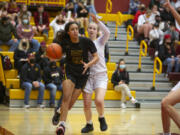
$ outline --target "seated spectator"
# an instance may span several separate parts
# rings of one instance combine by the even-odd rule
[[[159,13],[157,5],[153,5],[152,10],[151,8],[152,11],[151,16],[153,21],[152,24],[155,24],[156,20],[156,18],[155,20],[156,15],[160,15],[160,13]]]
[[[121,100],[122,101],[121,106],[122,108],[126,108],[125,101],[126,103],[126,96],[128,96],[133,104],[137,102],[137,100],[133,98],[130,92],[130,88],[128,87],[129,81],[129,74],[126,70],[126,68],[125,61],[123,59],[119,59],[121,60],[119,61],[118,66],[115,72],[113,73],[111,81],[112,82],[114,86],[114,90],[118,92],[121,92],[122,97]]]
[[[164,35],[163,30],[162,32],[159,28],[159,24],[157,23],[155,23],[153,28],[150,32],[149,36],[150,40],[150,47],[155,49],[155,51],[158,51],[159,49],[159,44],[160,46],[163,42]],[[157,53],[156,54],[157,56]]]
[[[12,14],[16,14],[16,16],[19,11],[20,10],[16,2],[16,0],[10,0],[9,2],[8,9],[8,13]]]
[[[35,56],[33,53],[29,54],[28,59],[28,63],[24,64],[21,70],[20,78],[21,88],[24,89],[25,89],[24,106],[25,108],[29,108],[30,107],[29,103],[29,99],[30,95],[32,89],[38,89],[39,91],[39,93],[37,103],[38,107],[43,108],[44,108],[43,101],[45,87],[43,83],[41,83],[41,70],[39,64],[35,63]]]
[[[139,16],[138,20],[137,29],[137,30],[139,34],[143,34],[146,42],[148,42],[149,38],[149,32],[151,31],[152,27],[152,22],[153,22],[155,21],[150,19],[152,19],[151,14],[151,10],[147,10],[145,14]]]
[[[83,3],[84,2],[78,2],[77,15],[77,22],[79,22],[80,26],[79,32],[80,31],[79,33],[84,36],[85,34],[85,29],[87,29],[89,23],[88,16],[89,12],[87,8]]]
[[[44,68],[43,75],[43,80],[47,89],[50,90],[50,104],[49,102],[50,107],[55,107],[55,101],[56,91],[58,90],[62,91],[62,84],[63,74],[60,68],[58,67],[57,66],[55,61],[51,61],[49,65]],[[61,96],[59,104],[60,105],[62,100],[62,96]]]
[[[49,59],[46,55],[46,43],[45,42],[41,42],[41,45],[39,49],[36,53],[35,55],[36,59],[36,64],[37,62],[40,66],[42,70],[46,67],[47,67],[49,63]]]
[[[39,50],[40,44],[37,40],[33,39],[34,35],[34,32],[32,26],[30,24],[29,20],[27,16],[26,17],[24,16],[26,18],[22,18],[21,22],[22,23],[18,25],[17,28],[17,33],[20,40],[23,39],[28,39],[30,43],[31,46],[32,44],[31,48],[33,52],[37,52]]]
[[[167,34],[171,35],[171,39],[173,43],[176,42],[180,41],[179,40],[179,34],[176,30],[175,24],[171,22],[170,24],[170,28],[169,26],[168,30],[164,33]]]
[[[31,52],[30,48],[29,41],[25,39],[22,39],[19,44],[18,48],[15,50],[14,57],[14,65],[15,67],[18,71],[18,75],[19,77],[20,73],[22,66],[28,62],[28,56]]]
[[[18,38],[15,27],[11,24],[9,19],[7,15],[8,14],[3,13],[1,18],[0,21],[0,46],[3,45],[11,46],[10,47],[9,51],[15,51],[15,49],[16,49],[18,45],[18,41],[17,38]],[[13,36],[16,38],[12,39],[12,37]]]
[[[128,13],[134,15],[135,15],[138,10],[138,9],[140,5],[141,4],[139,0],[131,0],[129,4],[129,9]]]
[[[155,22],[158,23],[159,23],[159,29],[164,32],[165,31],[167,30],[168,26],[164,21],[163,22],[160,15],[156,15],[155,18]]]
[[[71,18],[74,18],[75,16],[76,10],[78,9],[75,9],[75,6],[73,2],[68,2],[66,5],[64,10],[67,15],[68,13],[71,14]],[[77,7],[76,6],[76,8],[77,8]]]
[[[163,65],[167,66],[166,74],[166,78],[171,71],[172,73],[172,70],[175,65],[175,58],[176,56],[174,48],[172,44],[171,36],[169,35],[165,35],[164,38],[164,44],[163,42],[162,48],[159,49],[159,58],[162,60],[163,64]]]
[[[132,25],[135,26],[137,24],[139,16],[143,14],[144,14],[146,9],[144,4],[141,4],[138,11],[136,13],[133,20]]]
[[[162,19],[162,21],[170,23],[170,22],[174,22],[174,18],[169,9],[169,8],[164,6],[162,11],[160,11],[160,15]]]
[[[40,35],[42,34],[44,37],[46,42],[48,39],[49,24],[49,18],[48,13],[44,11],[44,7],[45,6],[41,5],[38,7],[38,11],[34,13],[34,19],[36,27],[34,30],[35,30],[35,34],[37,35],[41,34]]]
[[[161,5],[160,0],[151,0],[149,6],[150,10],[153,6],[154,5],[156,5],[158,8],[159,9]]]
[[[66,23],[68,23],[70,18],[70,15],[69,18],[66,19],[65,16],[64,16],[61,14],[60,14],[57,16],[56,17],[50,24],[50,25],[53,29],[54,33],[54,39],[55,37],[57,32],[61,30],[64,30]]]
[[[30,11],[27,10],[27,5],[26,4],[22,4],[21,6],[20,13],[19,11],[17,15],[18,19],[18,24],[21,24],[21,20],[24,18],[28,18],[28,19],[30,23],[31,17],[32,15]]]
[[[97,18],[101,19],[102,17],[97,15],[97,14],[94,4],[94,0],[85,0],[85,5],[87,6],[89,13],[95,14]]]

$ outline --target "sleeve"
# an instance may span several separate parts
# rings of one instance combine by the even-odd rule
[[[39,25],[39,21],[37,20],[39,20],[38,17],[38,13],[36,13],[38,12],[34,13],[34,22],[37,27]]]
[[[97,52],[97,50],[94,43],[92,43],[94,42],[90,40],[90,39],[88,39],[86,44],[88,48],[88,51],[92,52],[90,53],[93,54]]]
[[[118,82],[116,78],[117,74],[116,71],[115,71],[112,76],[111,81],[112,82],[114,86],[118,85],[119,82]]]
[[[38,70],[37,73],[37,79],[35,79],[39,82],[41,82],[42,78],[41,71],[41,69],[39,65],[37,65]]]
[[[50,24],[51,28],[52,26],[54,30],[56,28],[54,27],[56,22],[57,18],[53,19],[53,20]]]
[[[130,73],[126,72],[126,78],[125,83],[128,84],[129,84],[129,74]]]
[[[16,29],[11,23],[12,32],[14,36],[14,37],[18,39],[18,35],[17,34]]]
[[[110,32],[108,28],[100,21],[98,25],[100,29],[103,33],[103,34],[99,39],[101,45],[105,45],[105,44],[108,40],[110,36]]]
[[[20,74],[20,78],[22,82],[28,82],[32,83],[32,80],[29,79],[27,75],[27,64],[26,64],[22,66]]]
[[[45,68],[42,76],[44,82],[47,84],[52,82],[49,76],[50,71],[49,73],[48,68]]]
[[[143,18],[144,15],[140,15],[138,19],[138,26],[140,26],[144,24],[145,22],[145,20]]]

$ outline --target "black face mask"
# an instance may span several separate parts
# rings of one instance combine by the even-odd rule
[[[8,20],[8,17],[2,17],[2,19],[1,19],[3,24],[6,25]]]
[[[23,47],[27,47],[27,43],[25,42],[23,42],[22,45]]]
[[[36,60],[35,62],[35,59],[30,59],[30,64],[35,64]]]

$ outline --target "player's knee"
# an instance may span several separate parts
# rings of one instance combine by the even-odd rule
[[[170,105],[168,99],[167,98],[163,98],[163,100],[161,102],[161,106],[162,108],[166,108]]]
[[[102,106],[103,102],[104,101],[100,99],[96,99],[95,102],[96,106]]]

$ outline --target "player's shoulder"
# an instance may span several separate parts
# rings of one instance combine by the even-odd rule
[[[85,42],[92,42],[92,40],[86,37],[79,37],[80,39],[80,41]]]

